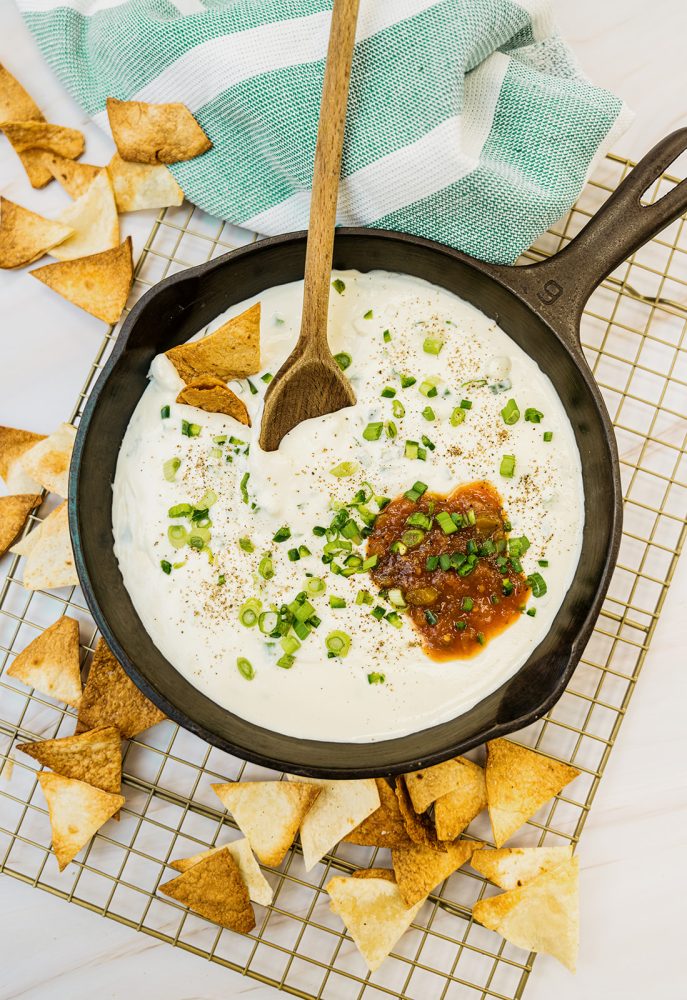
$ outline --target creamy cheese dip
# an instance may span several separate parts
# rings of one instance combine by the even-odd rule
[[[164,354],[152,363],[151,380],[130,421],[119,454],[112,499],[115,552],[133,605],[157,647],[182,675],[219,704],[260,726],[296,737],[338,741],[375,741],[415,732],[462,714],[516,672],[547,633],[573,578],[580,553],[584,513],[580,461],[572,429],[551,382],[538,367],[492,320],[448,291],[412,277],[378,271],[365,274],[337,271],[330,304],[329,339],[333,352],[347,352],[353,360],[347,370],[357,398],[357,406],[300,424],[284,438],[278,452],[264,453],[258,445],[266,373],[275,373],[294,345],[301,320],[302,282],[272,288],[260,294],[262,372],[247,381],[229,383],[247,406],[253,426],[174,402],[183,383]],[[488,480],[500,491],[514,536],[526,535],[531,545],[521,559],[525,574],[540,572],[548,585],[545,596],[527,601],[537,616],[524,615],[471,658],[438,662],[426,656],[412,623],[402,614],[400,628],[371,614],[375,606],[392,607],[377,597],[368,573],[335,576],[321,559],[326,538],[313,534],[313,526],[329,526],[338,504],[348,503],[365,482],[379,495],[394,498],[419,480],[441,494],[473,480]],[[309,573],[326,581],[326,592],[309,598],[321,622],[299,646],[290,670],[276,665],[284,652],[279,641],[241,624],[238,616],[245,601],[256,597],[264,610],[291,602],[305,587]],[[170,524],[189,524],[167,514],[179,502],[198,506],[209,489],[218,496],[210,511],[212,564],[206,552],[173,547],[168,538]],[[352,638],[347,657],[328,658],[324,638],[335,629]],[[517,401],[521,419],[509,427],[500,414],[510,397]],[[255,297],[238,304],[212,324],[213,329],[259,300]],[[267,582],[257,571],[264,554],[271,553],[274,576]],[[515,474],[509,478],[500,474],[503,455],[515,455]],[[405,456],[407,439],[421,444],[425,461]],[[174,457],[181,461],[174,481],[166,481],[162,468]],[[376,441],[362,437],[367,425],[384,422],[384,431]],[[236,666],[239,656],[248,659],[255,675],[248,681]],[[182,420],[200,426],[198,437],[182,435]],[[331,469],[351,462],[354,474],[336,478]],[[286,553],[301,545],[312,553],[292,562]],[[356,604],[360,589],[373,591],[374,604]],[[455,426],[449,417],[464,400],[464,421]],[[544,414],[538,423],[523,419],[528,407]],[[291,529],[287,541],[272,541],[281,526]],[[400,374],[415,376],[416,383],[403,389]],[[437,355],[426,351],[432,341],[445,342]],[[331,595],[345,600],[346,607],[330,608]],[[436,384],[436,396],[421,393],[427,382]],[[391,399],[380,394],[387,386],[397,390]],[[395,425],[396,437],[387,436],[389,420]],[[383,675],[383,682],[369,683],[370,675]]]

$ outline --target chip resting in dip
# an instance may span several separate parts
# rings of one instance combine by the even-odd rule
[[[153,360],[148,387],[132,416],[119,453],[113,499],[115,551],[131,601],[155,644],[176,669],[214,701],[255,724],[287,735],[330,741],[377,741],[416,732],[464,713],[515,673],[546,635],[575,574],[581,546],[584,505],[580,461],[571,424],[548,377],[493,321],[454,295],[419,279],[379,271],[363,274],[351,271],[333,274],[328,342],[356,392],[356,405],[294,427],[275,452],[263,453],[258,444],[264,392],[298,337],[303,283],[275,287],[233,307],[213,323],[210,333]]]

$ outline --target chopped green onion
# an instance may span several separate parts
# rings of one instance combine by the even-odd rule
[[[279,615],[274,611],[267,611],[259,614],[258,619],[258,628],[261,633],[267,635],[271,635],[277,628],[279,624]]]
[[[481,388],[488,384],[486,379],[472,379],[461,384],[461,388]]]
[[[242,550],[248,553],[252,553],[255,549],[254,545],[250,539],[246,537],[239,538],[239,545]]]
[[[298,548],[293,548],[288,550],[287,555],[289,560],[293,562],[300,560],[300,554]]]
[[[240,484],[240,488],[242,499],[244,503],[248,504],[249,500],[247,486],[250,476],[250,472],[245,472],[241,480]]]
[[[246,379],[247,383],[248,383],[249,389],[252,395],[258,394],[258,390],[250,379]]]
[[[402,591],[398,588],[391,588],[388,593],[388,600],[396,607],[405,608],[407,605]]]
[[[396,393],[396,389],[390,386],[386,386],[381,392],[381,396],[384,398],[391,398],[395,397]]]
[[[188,421],[182,420],[182,435],[190,437],[196,437],[200,435],[202,429],[201,426],[195,423],[189,423]]]
[[[426,570],[431,572],[437,569],[439,564],[439,556],[428,556],[426,562]]]
[[[378,440],[381,436],[383,426],[383,422],[373,422],[368,424],[364,430],[362,435],[365,440],[372,441]]]
[[[295,636],[286,635],[280,640],[280,644],[283,650],[287,655],[291,655],[299,649],[301,644]]]
[[[389,343],[392,339],[390,331],[387,329],[385,330],[384,330],[382,335],[384,343]]]
[[[168,512],[168,516],[172,518],[187,517],[191,515],[194,511],[191,505],[187,503],[180,503],[169,508]]]
[[[326,530],[323,526],[319,526],[315,525],[312,530],[314,535],[318,537],[322,537],[326,535]]]
[[[520,419],[520,412],[516,402],[513,398],[510,398],[507,403],[501,411],[501,415],[504,421],[508,425],[514,425]]]
[[[172,564],[168,561],[164,559],[160,561],[160,565],[163,572],[168,575],[172,572]]]
[[[401,374],[400,379],[402,388],[408,388],[416,384],[416,379],[414,376]]]
[[[278,529],[274,535],[272,540],[275,542],[280,543],[287,540],[291,537],[291,533],[290,529],[287,525],[283,525]]]
[[[385,675],[382,673],[376,672],[372,672],[367,675],[368,683],[372,685],[381,684],[385,683]]]
[[[430,406],[426,406],[422,411],[422,415],[426,420],[431,421],[435,420],[436,418],[434,410]]]
[[[356,605],[371,604],[373,601],[372,595],[366,589],[362,589],[357,592],[355,601]]]
[[[458,621],[454,622],[454,629],[455,627],[458,631],[462,631],[465,630],[466,626],[466,622],[464,621]]]
[[[344,281],[338,278],[337,278],[332,281],[332,286],[338,294],[342,294],[345,290],[346,286]]]
[[[261,577],[266,580],[269,580],[274,577],[274,566],[270,554],[266,554],[261,559],[258,568],[258,572]]]
[[[551,442],[553,438],[553,432],[549,431],[547,431],[543,433],[543,438],[544,442]]]
[[[385,616],[385,610],[382,606],[378,605],[372,609],[371,614],[376,620],[381,621]]]
[[[387,438],[392,439],[396,437],[398,432],[396,424],[392,421],[387,421],[385,425],[385,430]]]
[[[504,596],[509,596],[513,593],[514,585],[511,580],[505,579],[503,583],[502,592]]]
[[[538,560],[538,565],[543,568],[547,568],[549,565],[549,561],[545,559],[541,559],[543,560]]]
[[[237,667],[241,675],[247,680],[252,680],[255,675],[255,671],[250,661],[243,657],[237,657]]]
[[[420,457],[420,450],[419,443],[411,440],[406,440],[404,450],[404,457],[411,459],[416,459]]]
[[[349,477],[355,474],[358,468],[357,462],[345,461],[330,469],[330,474],[338,478],[342,478]]]
[[[455,427],[463,423],[465,419],[465,411],[462,407],[457,407],[453,409],[453,410],[449,419],[450,424]]]
[[[273,378],[272,374],[268,372],[267,372],[261,376],[261,380],[265,383],[269,383]]]
[[[160,413],[161,419],[166,419],[170,417],[170,405],[166,405],[161,408]]]
[[[515,455],[504,455],[502,458],[499,471],[501,476],[508,478],[513,477],[515,468]]]
[[[447,553],[442,553],[439,557],[439,565],[442,571],[448,571],[451,567],[451,556]]]
[[[440,338],[426,337],[423,343],[423,349],[427,354],[438,355],[441,351],[444,345],[444,341]]]
[[[326,584],[324,580],[318,577],[310,577],[306,582],[306,590],[310,595],[315,596],[323,593],[326,589]]]
[[[224,574],[220,574],[217,581],[217,585],[224,585],[226,582],[226,578]]]
[[[374,318],[373,317],[373,311],[374,310],[370,309],[364,314],[363,318],[367,320]]]
[[[402,620],[399,614],[395,610],[387,613],[384,617],[387,622],[396,628],[402,628]]]
[[[471,401],[467,399],[462,399],[459,405],[461,409],[465,410],[469,410],[473,407],[471,406],[473,405]]]
[[[334,355],[334,359],[337,363],[341,370],[344,371],[351,365],[352,361],[351,355],[346,352],[340,352]]]
[[[437,383],[435,379],[427,379],[422,382],[418,390],[427,398],[432,398],[438,396]]]
[[[330,595],[329,602],[330,607],[334,609],[340,609],[346,607],[346,601],[344,598],[333,595]]]
[[[405,492],[404,495],[408,500],[417,501],[428,489],[428,485],[420,481],[416,481],[411,489]]]
[[[376,554],[369,557],[363,561],[362,566],[362,571],[368,571],[376,567],[380,557]]]
[[[544,416],[544,414],[540,411],[535,408],[526,408],[524,416],[525,421],[536,423],[540,423]]]
[[[168,528],[168,538],[171,544],[176,548],[180,548],[188,543],[189,535],[187,530],[181,525],[173,525]]]
[[[202,550],[205,544],[205,540],[199,535],[193,534],[189,539],[188,544],[193,548],[197,550]]]
[[[474,607],[474,600],[468,596],[462,597],[461,606],[461,610],[468,612],[472,611]]]
[[[261,602],[255,598],[249,598],[242,606],[239,610],[239,622],[246,627],[251,628],[255,626],[258,622],[258,617],[261,607]]]
[[[181,459],[177,457],[174,457],[164,462],[163,467],[163,474],[166,481],[172,482],[175,480],[176,474],[181,464]]]
[[[422,512],[415,512],[406,519],[406,522],[409,526],[421,528],[426,531],[431,529],[432,523],[432,517]]]
[[[227,439],[225,435],[218,435],[213,437],[213,442],[220,445],[225,444]]]
[[[394,399],[392,406],[392,411],[395,418],[399,419],[405,416],[405,409],[403,405],[400,400]]]
[[[485,644],[485,637],[483,633],[482,632],[478,632],[475,637],[477,643],[484,647]]]
[[[435,450],[436,446],[426,435],[422,435],[421,440],[423,444],[427,448],[431,451]],[[424,460],[425,456],[419,454],[418,457],[420,457]]]
[[[424,540],[425,534],[421,529],[410,529],[403,532],[401,539],[402,543],[408,548],[416,547],[418,545]]]
[[[510,556],[520,557],[530,548],[530,540],[525,535],[508,538],[508,551]]]
[[[295,661],[295,657],[290,654],[283,654],[276,662],[278,666],[285,669],[290,669],[293,665]]]
[[[429,609],[426,609],[424,613],[425,614],[425,618],[428,623],[433,626],[437,624],[438,620],[437,616]]]
[[[436,519],[444,534],[448,535],[457,531],[458,529],[451,517],[449,512],[445,511],[441,511],[436,514]]]
[[[325,644],[329,657],[344,657],[348,654],[351,644],[351,638],[346,632],[336,630],[329,633],[325,639]]]
[[[534,607],[527,609],[527,615],[531,617],[535,617],[538,610]]]
[[[390,551],[394,554],[405,555],[407,551],[407,547],[399,540],[392,542],[390,547]]]
[[[547,586],[542,576],[537,571],[527,577],[527,582],[532,591],[532,595],[536,598],[544,596],[547,591]]]
[[[467,512],[467,519],[470,525],[476,525],[476,516],[474,511],[471,507]]]

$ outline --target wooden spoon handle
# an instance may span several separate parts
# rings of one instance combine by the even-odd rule
[[[299,346],[302,352],[323,356],[329,354],[327,339],[327,320],[337,202],[345,127],[347,102],[359,4],[360,0],[334,0],[327,58],[323,86],[315,157],[305,266],[304,297]]]

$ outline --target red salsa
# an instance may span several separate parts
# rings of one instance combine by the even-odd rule
[[[425,492],[413,500],[404,495],[392,500],[377,518],[368,542],[368,556],[378,555],[378,561],[370,573],[376,585],[389,593],[392,601],[402,600],[407,604],[409,615],[422,638],[424,651],[433,659],[440,660],[470,657],[520,617],[530,592],[519,558],[528,543],[526,539],[508,539],[509,526],[498,491],[488,482],[480,481],[458,487],[446,496]]]

